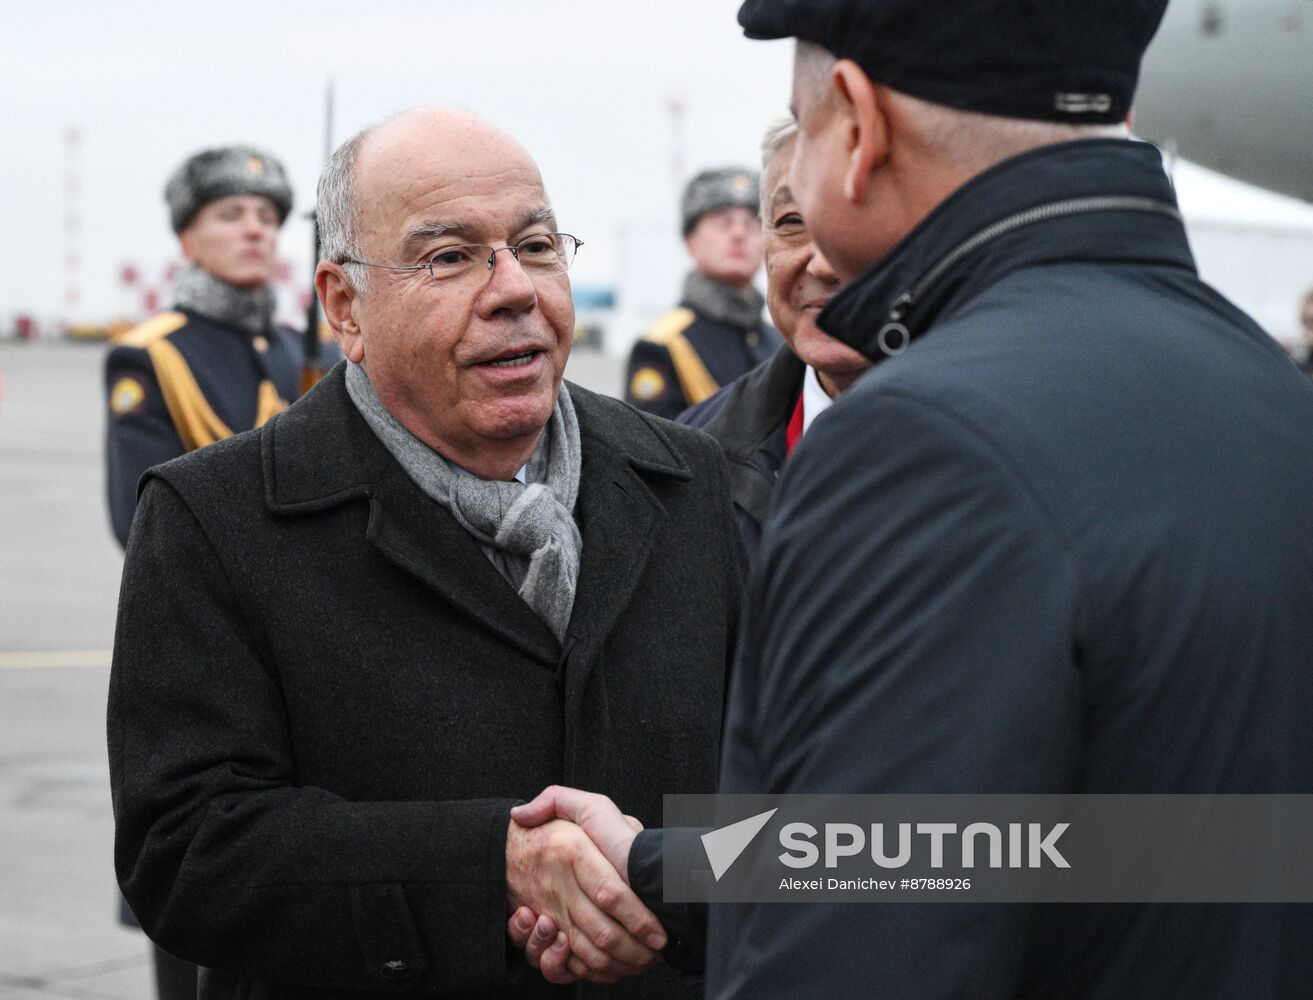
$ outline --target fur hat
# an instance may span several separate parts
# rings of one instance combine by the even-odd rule
[[[701,171],[688,182],[683,195],[681,208],[684,236],[688,235],[696,226],[699,219],[708,212],[727,207],[743,207],[751,209],[755,214],[760,211],[759,196],[759,177],[757,172],[744,168],[729,167]]]
[[[212,201],[232,195],[255,195],[267,197],[278,208],[280,225],[285,220],[292,207],[293,195],[284,169],[280,162],[268,154],[247,146],[230,146],[198,152],[185,161],[168,180],[164,193],[174,231],[180,233],[190,224],[199,210]]]

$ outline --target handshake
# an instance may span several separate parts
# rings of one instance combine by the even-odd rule
[[[583,979],[604,984],[643,972],[655,962],[668,941],[664,927],[628,886],[628,864],[631,845],[643,824],[624,814],[605,796],[553,785],[532,801],[512,810],[506,845],[506,879],[509,911],[508,935],[515,946],[525,951],[528,962],[554,984],[568,984]]]

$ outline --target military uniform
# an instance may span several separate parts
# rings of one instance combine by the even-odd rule
[[[239,432],[256,428],[297,397],[305,352],[300,333],[274,324],[275,295],[265,283],[230,283],[231,272],[220,266],[208,271],[195,256],[174,281],[174,311],[162,313],[117,339],[107,358],[105,376],[109,412],[106,445],[108,501],[113,530],[124,546],[135,510],[137,482],[149,468]],[[172,227],[187,253],[187,237],[205,206],[231,196],[259,196],[274,206],[280,226],[292,208],[292,192],[282,165],[270,155],[244,145],[204,150],[188,158],[168,179],[164,194]],[[245,240],[248,236],[231,229],[223,240]]]
[[[628,367],[626,400],[647,412],[673,419],[690,406],[703,401],[771,356],[784,341],[773,327],[761,321],[755,328],[746,329],[702,315],[685,304],[664,315],[636,344],[631,354]]]
[[[254,334],[187,309],[159,314],[122,337],[108,355],[105,374],[109,408],[106,450],[108,500],[114,532],[124,546],[135,508],[137,482],[147,469],[215,441],[257,427],[297,397],[304,352],[301,333],[285,327],[272,327],[267,334]]]
[[[672,420],[690,406],[700,403],[768,358],[784,341],[762,318],[765,301],[753,286],[733,287],[696,270],[687,275],[678,307],[665,315],[635,344],[627,365],[625,401],[649,412]],[[750,209],[755,216],[759,209],[759,179],[756,172],[738,168],[704,170],[691,179],[684,190],[681,207],[684,234],[687,240],[707,214],[723,209]]]

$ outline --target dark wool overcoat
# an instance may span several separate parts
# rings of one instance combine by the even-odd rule
[[[412,483],[352,406],[340,365],[309,395],[265,426],[157,468],[145,478],[124,569],[108,717],[118,880],[144,928],[164,949],[202,965],[201,997],[320,998],[405,993],[513,997],[562,996],[599,989],[549,987],[508,945],[504,850],[511,806],[555,782],[603,792],[648,825],[660,825],[663,792],[710,792],[714,787],[726,666],[736,629],[742,562],[722,457],[711,439],[572,386],[584,451],[577,517],[584,543],[573,619],[563,645],[507,584],[472,537]],[[604,989],[613,997],[676,997],[680,989],[669,968]]]
[[[1159,151],[1143,142],[1112,139],[1053,144],[1002,162],[966,183],[829,302],[818,324],[878,363],[813,426],[785,465],[753,570],[726,724],[721,779],[723,793],[1313,794],[1313,389],[1263,330],[1199,279]],[[938,895],[910,905],[742,905],[711,910],[707,992],[719,1000],[792,1000],[797,997],[1007,1000],[1270,1000],[1313,997],[1313,905],[972,904]],[[1182,852],[1182,866],[1211,890],[1213,879]]]
[[[806,365],[791,349],[781,349],[761,364],[708,399],[680,415],[679,422],[705,431],[719,443],[726,455],[737,522],[751,564],[760,545],[761,530],[768,514],[771,497],[788,455],[787,428],[802,395]]]

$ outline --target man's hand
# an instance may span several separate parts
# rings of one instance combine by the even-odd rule
[[[633,894],[617,872],[579,826],[560,820],[550,820],[531,829],[513,820],[507,830],[506,871],[509,908],[514,912],[524,907],[553,920],[565,939],[570,975],[598,982],[615,982],[618,978],[642,972],[657,959],[657,952],[666,945],[666,936],[659,922]],[[517,919],[513,915],[510,926],[514,940]]]
[[[607,796],[562,786],[549,786],[531,802],[515,807],[511,813],[513,821],[523,827],[536,827],[553,820],[566,820],[580,826],[628,885],[628,859],[633,840],[643,827],[637,819],[623,814]]]
[[[606,858],[627,883],[627,861],[633,838],[644,828],[636,818],[622,814],[608,797],[559,786],[550,786],[532,801],[512,810],[512,819],[524,826],[537,826],[555,819],[563,819],[578,824],[599,847]],[[568,939],[549,914],[540,914],[527,905],[514,913],[508,923],[508,934],[513,944],[525,952],[528,963],[540,971],[550,983],[567,984],[582,979],[594,979],[587,964],[573,953]]]
[[[549,915],[538,916],[528,907],[522,907],[513,914],[508,923],[508,935],[513,945],[523,951],[529,964],[540,971],[546,980],[555,984],[566,985],[577,981],[581,976],[572,971],[572,965],[581,971],[587,971],[581,960],[572,956],[565,935],[559,931],[554,920]]]

